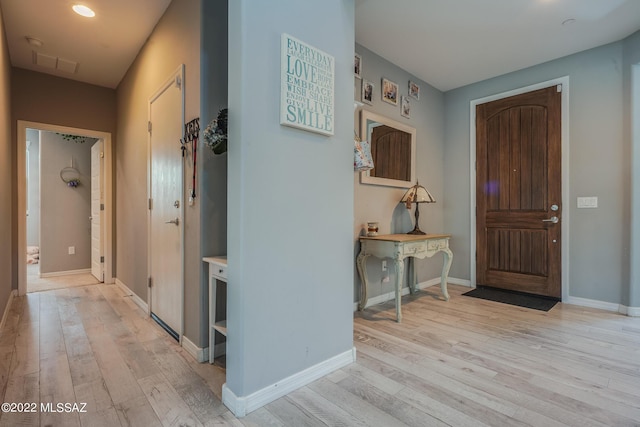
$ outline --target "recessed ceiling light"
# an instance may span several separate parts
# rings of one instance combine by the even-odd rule
[[[88,7],[83,5],[77,4],[72,7],[73,10],[78,14],[84,17],[94,17],[95,13],[92,9]]]

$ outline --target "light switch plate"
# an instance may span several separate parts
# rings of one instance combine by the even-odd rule
[[[577,200],[577,208],[597,208],[598,206],[598,197],[596,196],[592,196],[588,197],[578,197]]]

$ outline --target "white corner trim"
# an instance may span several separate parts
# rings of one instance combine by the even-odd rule
[[[5,326],[9,311],[10,311],[14,299],[17,294],[17,290],[15,289],[10,292],[10,294],[7,303],[2,316],[2,320],[0,322],[0,330],[2,330]]]
[[[145,313],[149,314],[149,308],[148,304],[144,301],[136,294],[127,287],[123,282],[116,278],[115,281],[115,285],[117,286],[139,306]]]
[[[367,307],[383,303],[387,301],[395,299],[395,291],[391,291],[368,299],[367,303]],[[419,283],[415,286],[419,289],[422,290],[435,285],[440,286],[440,277],[435,278]],[[471,283],[470,280],[453,278],[449,277],[447,281],[448,284],[459,285],[471,287]],[[401,297],[410,293],[409,287],[404,287],[401,292]],[[358,303],[356,300],[353,310],[354,312],[358,310]]]
[[[209,358],[209,347],[201,348],[196,345],[190,340],[186,336],[182,335],[182,346],[186,352],[190,355],[199,363],[208,362]]]
[[[46,273],[40,273],[39,277],[43,278],[56,277],[60,276],[75,275],[91,273],[91,269],[89,268],[87,269],[82,269],[66,271],[61,271]]]
[[[355,347],[350,350],[319,363],[293,375],[246,396],[238,396],[224,384],[222,390],[222,401],[236,417],[243,417],[249,413],[271,402],[336,370],[353,363],[356,359],[356,350]]]
[[[626,309],[626,313],[622,313],[630,317],[640,317],[640,307],[629,307],[621,306],[624,307]]]
[[[569,296],[567,300],[562,302],[565,303],[575,305],[605,310],[622,314],[632,317],[640,317],[640,307],[628,307],[624,305],[596,300],[589,299]]]

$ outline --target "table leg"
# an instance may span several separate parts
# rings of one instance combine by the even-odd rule
[[[401,309],[401,299],[403,279],[404,267],[404,261],[401,259],[395,259],[394,261],[396,273],[396,288],[395,292],[396,314],[396,320],[399,324],[402,318]]]
[[[449,271],[452,263],[453,255],[452,251],[447,247],[442,250],[444,257],[443,267],[441,277],[441,290],[445,300],[449,301],[449,296],[447,288],[447,283]]]
[[[367,302],[367,296],[368,280],[366,270],[366,260],[370,255],[362,253],[361,251],[357,257],[356,263],[358,272],[361,280],[360,299],[358,306],[358,310],[361,311],[365,309]]]
[[[409,289],[411,294],[414,294],[416,291],[417,279],[417,275],[415,259],[414,257],[410,257],[408,258],[409,278]]]

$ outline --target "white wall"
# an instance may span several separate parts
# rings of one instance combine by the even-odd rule
[[[365,105],[357,110],[355,128],[360,135],[360,110],[368,110],[416,128],[416,176],[418,181],[429,190],[436,200],[436,204],[422,204],[420,208],[420,228],[427,233],[450,233],[455,235],[457,231],[445,229],[443,222],[443,212],[448,196],[444,190],[443,181],[448,175],[443,169],[444,155],[443,143],[444,139],[444,98],[443,93],[369,50],[360,45],[356,45],[356,52],[362,56],[362,77],[375,85],[372,105]],[[380,226],[379,234],[404,233],[413,230],[415,206],[409,211],[399,202],[407,189],[365,184],[360,184],[359,173],[354,173],[355,196],[354,201],[354,262],[360,247],[358,236],[365,235],[366,221],[378,221]],[[408,95],[408,80],[416,82],[420,85],[420,100],[411,99],[411,119],[401,117],[400,107],[381,101],[381,80],[383,76],[399,84],[399,95]],[[368,298],[394,291],[395,272],[391,268],[389,272],[390,279],[388,283],[382,283],[381,260],[371,256],[367,261],[367,269],[369,281]],[[417,261],[418,283],[439,277],[442,269],[442,259],[440,255],[433,258]],[[355,300],[359,300],[360,278],[355,274]],[[356,79],[356,86],[360,85],[360,79]],[[360,99],[360,95],[356,94],[356,99]]]
[[[354,4],[352,0],[296,1],[235,0],[229,3],[229,112],[228,259],[229,263],[227,369],[227,388],[238,397],[246,396],[352,349],[353,217],[353,98]],[[281,34],[285,32],[335,57],[335,135],[329,137],[279,125]]]
[[[52,132],[41,132],[40,150],[42,159],[41,166],[41,201],[40,274],[87,269],[91,267],[91,224],[89,218],[91,214],[91,147],[96,139],[81,143],[65,140],[62,136]],[[71,189],[61,178],[60,173],[63,168],[69,167],[73,164],[74,168],[80,173],[80,186]],[[69,254],[68,247],[75,247],[75,254]]]
[[[40,149],[40,131],[33,129],[27,129],[27,135],[28,155],[27,157],[28,165],[27,199],[28,203],[27,210],[28,210],[27,225],[27,246],[40,246]]]
[[[458,89],[445,93],[445,123],[444,168],[447,177],[444,188],[448,202],[444,209],[445,228],[455,233],[452,244],[456,259],[451,271],[452,277],[469,278],[470,254],[469,132],[469,105],[472,100],[565,76],[569,76],[569,118],[570,122],[569,163],[569,188],[562,189],[569,194],[570,205],[563,207],[563,227],[569,227],[569,256],[570,276],[568,285],[570,296],[614,303],[627,303],[629,262],[627,254],[630,225],[628,220],[629,174],[628,150],[623,131],[624,104],[623,99],[623,42],[617,42]],[[599,209],[576,209],[577,196],[598,196]],[[602,251],[603,241],[607,249]]]

